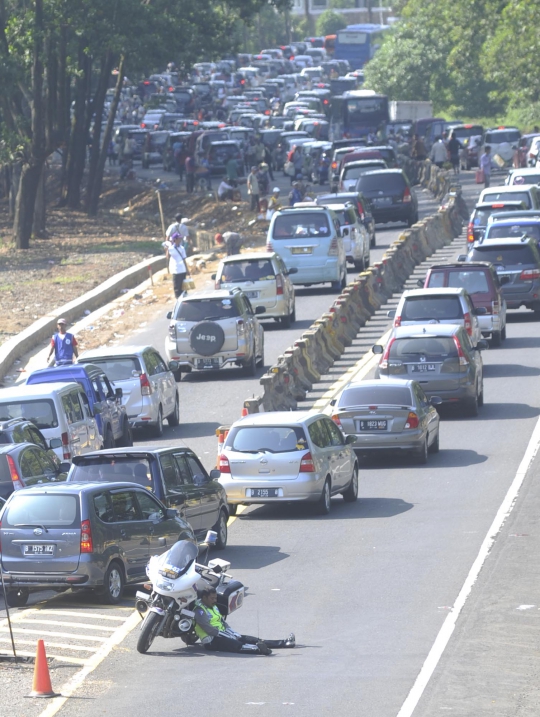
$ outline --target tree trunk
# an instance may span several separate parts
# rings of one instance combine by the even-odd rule
[[[63,203],[72,209],[78,209],[80,204],[81,188],[86,158],[87,141],[86,122],[86,106],[88,99],[88,92],[91,75],[91,61],[84,52],[87,41],[82,37],[79,46],[79,56],[78,63],[80,75],[76,78],[74,116],[71,130],[66,171],[66,185],[64,189]]]
[[[95,216],[97,213],[105,164],[107,157],[107,148],[112,137],[114,122],[120,99],[124,76],[125,60],[123,55],[120,60],[115,93],[111,105],[102,143],[99,154],[99,158],[96,172],[93,183],[88,188],[88,216]]]
[[[14,221],[16,201],[19,189],[20,179],[22,168],[22,163],[18,161],[13,163],[11,173],[11,181],[9,193],[9,219]]]
[[[14,240],[15,244],[18,249],[29,249],[33,226],[34,216],[34,210],[40,177],[42,172],[42,164],[33,162],[25,162],[22,167],[19,188],[17,195],[15,210],[14,229]]]
[[[47,163],[44,163],[39,180],[38,185],[34,210],[33,228],[32,232],[35,237],[43,239],[47,238],[46,221],[46,191]]]

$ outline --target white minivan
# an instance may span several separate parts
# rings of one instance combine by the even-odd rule
[[[87,396],[81,386],[74,382],[65,383],[20,385],[0,390],[0,422],[15,418],[23,418],[33,422],[49,443],[53,439],[60,439],[61,445],[53,450],[62,461],[70,461],[72,457],[102,448],[102,439],[96,421],[90,408]]]

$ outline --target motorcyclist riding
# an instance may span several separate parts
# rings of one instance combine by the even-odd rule
[[[201,642],[207,650],[268,655],[272,654],[272,649],[289,648],[295,648],[295,637],[292,632],[286,640],[262,640],[256,637],[236,633],[226,622],[216,606],[217,594],[215,588],[209,586],[200,591],[201,598],[197,601],[195,609],[195,631]]]

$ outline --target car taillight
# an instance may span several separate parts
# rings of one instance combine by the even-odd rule
[[[334,172],[337,169],[338,165],[339,164],[335,161],[333,161],[331,165],[331,168]]]
[[[498,301],[492,301],[492,313],[495,314],[499,314],[500,312],[500,305]]]
[[[467,241],[470,245],[470,243],[474,243],[475,240],[474,235],[474,226],[472,222],[469,222],[467,229]]]
[[[331,417],[333,422],[340,428],[342,428],[342,425],[340,419],[338,415],[334,415]]]
[[[267,239],[266,244],[266,251],[269,252],[273,252],[273,244],[271,239]]]
[[[300,462],[300,468],[299,472],[315,472],[315,467],[311,453],[307,452],[302,458]]]
[[[520,275],[520,279],[524,281],[532,281],[532,280],[540,278],[540,270],[536,269],[531,269],[533,270],[526,270],[522,271]]]
[[[176,331],[176,323],[172,322],[174,323],[169,324],[168,330],[169,336],[171,339],[176,340],[177,336]]]
[[[393,326],[396,327],[400,327],[401,325],[402,319],[401,315],[396,315],[394,318]]]
[[[403,195],[402,201],[405,203],[411,202],[412,200],[412,196],[409,187],[406,187],[404,192]]]
[[[465,328],[469,336],[472,336],[472,325],[471,316],[468,312],[464,314],[464,322]]]
[[[459,361],[459,365],[462,366],[467,366],[469,363],[464,353],[458,338],[454,336],[454,342],[457,350]]]
[[[276,291],[277,295],[283,295],[284,291],[283,278],[281,274],[277,274],[276,277]]]
[[[419,418],[417,414],[413,412],[409,412],[404,428],[407,429],[414,429],[418,428],[419,424]]]
[[[81,521],[80,553],[93,553],[93,544],[91,528],[90,521],[88,520]]]
[[[385,349],[380,362],[379,364],[379,368],[382,369],[387,369],[388,367],[388,361],[391,347],[395,340],[395,338],[392,338],[388,343]]]
[[[365,211],[363,205],[359,200],[357,203],[357,205],[358,211],[361,218],[363,221],[365,218]]]
[[[152,388],[147,375],[143,372],[140,376],[140,380],[141,396],[149,396],[152,392]]]
[[[218,469],[219,469],[221,473],[225,473],[229,474],[231,473],[230,464],[228,459],[224,454],[220,454],[218,458]]]
[[[328,256],[333,256],[338,255],[338,241],[337,237],[334,237],[331,242],[328,252]]]
[[[8,455],[7,459],[10,475],[13,485],[13,490],[19,490],[25,488],[18,473],[16,465],[12,457]]]
[[[141,123],[141,128],[146,128],[146,123]]]
[[[237,334],[243,336],[245,333],[245,324],[243,319],[238,319],[237,322]]]
[[[63,432],[61,435],[62,446],[63,452],[63,456],[64,460],[71,460],[71,454],[69,440],[69,436],[67,432]]]

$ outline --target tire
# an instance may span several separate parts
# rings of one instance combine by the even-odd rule
[[[365,261],[363,260],[358,260],[360,261],[355,261],[353,262],[355,270],[361,272],[365,270]]]
[[[415,459],[417,464],[423,465],[428,462],[428,441],[427,436],[422,448],[415,452]]]
[[[375,248],[376,246],[376,237],[375,233],[374,233],[371,239],[370,246],[370,248]]]
[[[481,385],[481,390],[478,396],[478,406],[480,407],[484,405],[484,390],[483,381]]]
[[[179,403],[179,399],[178,394],[176,394],[175,401],[175,407],[173,413],[167,417],[168,424],[170,427],[174,427],[178,426],[180,422]]]
[[[255,377],[257,370],[257,363],[255,349],[253,346],[252,351],[252,356],[249,362],[243,366],[243,372],[246,376]]]
[[[281,327],[287,329],[291,327],[291,316],[289,313],[288,315],[280,317],[280,319],[279,319]]]
[[[181,371],[179,370],[172,372],[175,380],[177,383],[181,381]]]
[[[228,511],[230,516],[237,516],[238,506],[237,504],[228,504],[227,507],[228,507]]]
[[[440,437],[440,432],[438,429],[436,438],[429,448],[429,452],[433,454],[438,453],[440,449],[440,445],[439,441]]]
[[[320,498],[317,503],[317,513],[320,515],[327,515],[330,513],[331,505],[331,500],[330,481],[328,478],[325,482]]]
[[[141,654],[145,654],[150,648],[155,638],[161,622],[161,616],[154,612],[150,612],[146,617],[137,642],[137,651]]]
[[[336,282],[331,282],[331,289],[332,291],[336,291],[341,293],[341,281],[334,281]]]
[[[260,367],[264,367],[265,363],[265,350],[264,337],[264,333],[263,335],[261,351],[261,356],[257,363]]]
[[[220,512],[218,520],[212,530],[216,532],[218,536],[215,546],[216,549],[222,550],[226,547],[227,543],[228,536],[227,523],[227,515],[223,508]]]
[[[123,427],[122,437],[118,443],[119,446],[124,447],[129,447],[133,446],[133,437],[131,427],[127,418],[124,422]]]
[[[342,494],[344,501],[348,503],[352,503],[356,501],[358,497],[358,469],[356,465],[353,470],[353,474],[350,483],[348,487]]]
[[[478,410],[479,404],[477,395],[475,395],[474,399],[468,401],[466,405],[466,415],[470,417],[474,417],[478,416]]]
[[[341,290],[347,287],[347,271],[345,270],[344,274],[341,281]]]
[[[497,347],[501,345],[502,337],[502,332],[498,331],[493,331],[491,337],[491,343],[493,347]]]
[[[221,350],[225,341],[225,335],[221,326],[217,323],[213,321],[208,320],[199,322],[193,329],[189,340],[191,347],[195,353],[206,357],[213,356]]]
[[[412,217],[410,217],[407,221],[407,225],[408,227],[412,227],[414,224],[418,222],[418,214],[417,214]]]
[[[16,590],[7,591],[6,601],[8,606],[12,608],[24,607],[27,603],[29,596],[29,590],[26,588],[20,588]]]
[[[290,317],[291,317],[291,324],[293,324],[296,320],[296,306],[294,302],[293,307]]]
[[[125,582],[123,570],[118,562],[112,562],[107,569],[104,578],[104,588],[98,592],[100,601],[104,604],[114,605],[119,603],[122,599]]]
[[[111,428],[108,425],[105,430],[104,438],[103,443],[103,448],[106,449],[113,448],[115,447],[115,443],[113,435]]]
[[[501,332],[501,338],[503,341],[507,339],[506,325],[505,325]]]
[[[163,414],[162,407],[160,404],[158,411],[157,421],[155,425],[151,427],[152,429],[152,435],[156,438],[160,438],[163,434]]]

